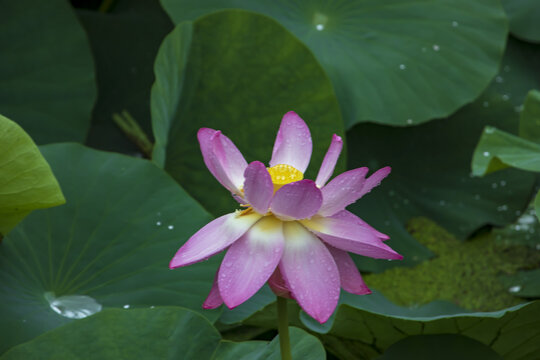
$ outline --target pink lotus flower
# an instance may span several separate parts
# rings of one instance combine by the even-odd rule
[[[198,231],[181,247],[170,262],[171,269],[199,262],[228,248],[209,295],[204,303],[203,308],[215,308],[224,303],[231,309],[250,299],[267,281],[275,294],[295,299],[306,313],[322,323],[328,320],[337,305],[341,288],[351,293],[362,295],[370,292],[348,252],[381,259],[403,259],[400,255],[383,243],[390,237],[379,232],[345,209],[380,183],[391,172],[389,167],[382,168],[366,179],[368,169],[364,167],[342,173],[326,184],[333,172],[343,144],[341,138],[335,134],[315,181],[303,179],[312,151],[311,135],[305,122],[293,111],[284,115],[275,142],[269,168],[259,161],[248,164],[233,142],[219,131],[203,128],[198,131],[198,138],[206,166],[215,177],[245,209],[219,217]]]

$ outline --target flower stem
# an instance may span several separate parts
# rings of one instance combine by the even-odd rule
[[[288,324],[287,305],[287,299],[279,296],[277,296],[278,320],[278,329],[280,345],[281,355],[281,360],[292,360]]]
[[[139,147],[144,156],[150,159],[152,156],[153,145],[144,131],[139,125],[129,112],[125,110],[120,114],[114,113],[112,116],[115,123],[134,144]]]

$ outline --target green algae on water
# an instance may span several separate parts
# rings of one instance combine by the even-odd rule
[[[429,219],[423,218],[415,218],[409,223],[408,230],[416,239],[435,253],[435,257],[411,268],[398,267],[387,270],[383,273],[366,275],[364,279],[369,286],[380,291],[389,299],[399,305],[408,306],[420,305],[437,300],[448,300],[466,309],[477,311],[495,311],[524,302],[526,300],[516,297],[498,280],[498,276],[514,274],[520,270],[526,270],[540,267],[540,251],[525,245],[506,244],[494,240],[494,235],[486,233],[464,242],[460,241]]]

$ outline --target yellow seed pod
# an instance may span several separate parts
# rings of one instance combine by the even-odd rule
[[[292,166],[284,164],[279,164],[274,166],[267,169],[271,177],[275,190],[286,184],[293,182],[299,181],[303,179],[303,173]]]

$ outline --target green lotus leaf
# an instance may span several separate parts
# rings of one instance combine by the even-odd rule
[[[472,162],[473,175],[481,176],[509,167],[513,167],[524,170],[540,172],[540,91],[532,90],[528,94],[524,104],[520,120],[520,137],[505,132],[492,127],[486,127],[481,137],[475,150]]]
[[[536,90],[530,90],[525,100],[520,118],[520,122],[519,133],[520,137],[540,144],[540,91]]]
[[[335,354],[340,358],[373,358],[380,355],[393,344],[409,336],[441,334],[453,334],[466,336],[488,346],[505,359],[525,360],[540,350],[540,319],[537,315],[540,310],[540,301],[521,304],[498,311],[486,312],[471,312],[445,301],[435,301],[422,306],[402,307],[391,302],[379,292],[375,291],[369,296],[358,296],[343,292],[336,312],[326,324],[320,324],[302,312],[296,304],[290,301],[291,322],[295,323],[299,321],[298,325],[318,334],[328,351]],[[271,327],[275,318],[275,304],[271,304],[243,321],[244,325]]]
[[[360,124],[348,131],[349,168],[368,166],[373,170],[390,164],[393,173],[380,186],[352,206],[352,211],[383,232],[391,235],[390,246],[405,256],[402,262],[394,262],[357,258],[360,268],[371,271],[381,271],[389,267],[416,264],[427,259],[430,255],[406,232],[404,224],[414,216],[427,216],[458,237],[464,239],[486,224],[502,226],[512,223],[515,219],[528,205],[534,182],[534,175],[511,169],[482,178],[473,177],[470,168],[471,156],[475,150],[480,135],[488,125],[514,134],[518,132],[519,111],[530,88],[540,87],[540,81],[534,74],[540,55],[540,47],[510,40],[501,68],[501,72],[482,96],[474,103],[463,108],[449,118],[434,121],[410,128],[390,128],[373,124]]]
[[[258,341],[250,341],[237,343],[225,341],[221,341],[220,345],[211,360],[281,360],[279,343],[279,339],[277,335],[270,343]],[[306,359],[321,360],[326,359],[326,353],[324,348],[320,341],[314,336],[301,329],[294,327],[289,327],[292,359]]]
[[[151,359],[170,359],[201,360],[210,359],[221,339],[219,332],[203,317],[194,312],[180,308],[161,307],[153,309],[135,309],[131,310],[113,309],[104,310],[100,313],[50,331],[28,342],[15,347],[3,355],[0,359],[4,360],[31,359],[69,359],[73,360],[94,359],[106,360]]]
[[[331,84],[318,62],[307,48],[283,27],[269,17],[239,10],[218,12],[177,26],[165,39],[158,53],[155,64],[156,81],[152,90],[151,105],[154,134],[156,141],[152,160],[164,167],[184,188],[214,214],[230,212],[238,205],[209,173],[204,164],[196,135],[199,128],[206,127],[222,130],[240,149],[248,161],[259,160],[265,162],[270,159],[273,143],[283,115],[290,110],[296,111],[310,126],[314,147],[311,165],[306,178],[314,177],[330,143],[333,133],[344,134],[338,104]],[[344,167],[338,165],[337,172]]]
[[[540,24],[538,20],[540,17],[540,3],[535,0],[502,0],[503,6],[510,20],[510,30],[513,35],[524,40],[534,42],[540,42]]]
[[[281,359],[278,336],[268,343],[264,341],[247,341],[238,343],[222,340],[220,334],[206,318],[192,311],[176,307],[157,307],[153,309],[133,309],[127,310],[109,309],[92,316],[50,331],[30,341],[17,346],[5,353],[0,359],[4,360],[31,359],[71,359],[75,360],[92,359],[106,360],[148,359],[247,360],[277,360]],[[303,359],[324,360],[326,356],[324,348],[316,337],[298,328],[290,327],[291,351],[294,359]]]
[[[492,127],[486,127],[479,141],[474,153],[472,163],[473,175],[482,176],[509,167],[514,167],[520,169],[531,171],[540,171],[540,144],[535,143]]]
[[[465,336],[448,334],[443,334],[439,335],[421,335],[411,336],[399,341],[388,348],[379,360],[408,360],[427,359],[450,360],[460,359],[463,360],[502,360],[503,358],[492,349],[481,343]]]
[[[51,207],[63,204],[65,201],[58,183],[47,162],[43,157],[35,144],[22,128],[4,116],[0,115],[0,240],[27,215],[33,210]]]
[[[57,144],[41,147],[42,152],[54,171],[67,199],[65,206],[33,212],[6,236],[0,247],[0,317],[2,321],[0,325],[0,352],[61,325],[108,308],[145,308],[161,305],[177,305],[197,310],[212,321],[219,317],[219,311],[203,311],[201,305],[209,291],[220,257],[170,272],[168,262],[180,246],[211,218],[175,181],[149,161],[89,149],[77,144]]]
[[[93,63],[89,45],[85,34],[68,2],[61,0],[41,1],[21,0],[2,2],[0,14],[0,48],[2,52],[0,59],[0,112],[14,120],[39,144],[63,141],[84,141],[89,126],[91,113],[96,94]]]
[[[229,8],[239,8],[265,14],[277,20],[307,45],[313,52],[330,77],[336,90],[347,128],[364,121],[405,126],[447,116],[479,96],[496,73],[505,44],[507,29],[505,12],[498,2],[487,0],[476,1],[462,0],[391,0],[382,2],[378,0],[353,0],[345,2],[276,0],[272,1],[228,0],[179,1],[173,0],[160,0],[163,6],[175,23],[195,19],[202,15]]]

